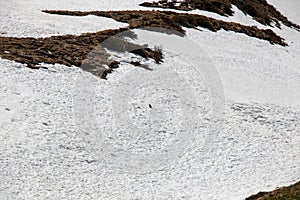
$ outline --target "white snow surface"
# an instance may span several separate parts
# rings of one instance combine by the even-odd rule
[[[222,31],[214,33],[204,29],[198,30],[186,29],[188,35],[182,39],[176,36],[137,30],[137,43],[162,46],[166,57],[165,62],[159,65],[130,54],[117,54],[113,56],[121,61],[121,67],[108,76],[108,80],[101,80],[75,67],[43,64],[49,69],[32,70],[16,62],[0,59],[0,177],[0,199],[204,199],[242,199],[258,192],[292,184],[300,179],[300,36],[299,32],[283,26],[281,30],[277,28],[272,29],[287,40],[289,47],[283,47],[238,33]],[[150,9],[137,6],[142,0],[121,1],[45,0],[1,1],[0,36],[35,37],[68,34],[77,34],[127,26],[108,18],[92,16],[79,17],[50,15],[40,12],[44,9],[77,10],[105,10]],[[297,10],[300,4],[298,0],[270,0],[275,7],[296,23],[300,24],[300,19]],[[236,14],[227,20],[247,24],[259,25],[235,8]],[[125,61],[133,57],[150,66],[151,71],[129,65]],[[217,125],[223,121],[221,131],[211,131],[209,124]],[[213,112],[215,99],[219,98],[217,114]],[[219,92],[215,97],[213,91]],[[165,148],[171,151],[160,151]]]

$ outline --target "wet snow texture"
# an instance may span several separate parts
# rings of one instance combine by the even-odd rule
[[[74,115],[74,99],[83,97],[78,95],[78,79],[95,84],[91,101],[94,105],[99,127],[108,127],[111,119],[119,119],[110,112],[114,107],[109,101],[121,102],[121,99],[111,99],[111,94],[130,73],[145,74],[157,73],[163,65],[159,66],[146,60],[153,71],[136,68],[125,63],[106,81],[98,79],[76,68],[67,68],[61,65],[49,66],[49,69],[32,70],[12,61],[0,60],[0,177],[0,199],[193,199],[242,199],[263,190],[269,190],[296,182],[300,177],[300,146],[299,126],[300,114],[299,61],[300,49],[299,33],[283,26],[283,30],[273,29],[284,36],[290,46],[286,48],[271,45],[267,42],[234,33],[222,31],[214,33],[204,30],[200,32],[187,29],[187,38],[192,40],[204,50],[218,70],[222,81],[226,97],[223,130],[213,140],[214,144],[207,152],[203,152],[203,135],[206,129],[205,124],[213,120],[205,115],[211,110],[209,90],[199,77],[199,83],[191,82],[202,115],[199,119],[203,126],[185,154],[165,167],[148,173],[129,173],[130,169],[115,170],[109,160],[103,160],[99,155],[82,136],[77,124],[78,116]],[[93,10],[118,9],[138,9],[137,5],[143,1],[127,1],[123,4],[118,1],[88,1],[43,1],[28,0],[5,2],[1,8],[1,33],[6,36],[44,36],[100,30],[120,24],[107,19],[88,16],[96,23],[84,22],[74,17],[41,16],[41,9]],[[146,86],[142,87],[135,91],[135,97],[129,101],[128,118],[141,127],[146,127],[144,123],[168,114],[166,120],[160,122],[178,130],[172,118],[179,120],[181,116],[168,107],[178,108],[180,99],[170,88]],[[135,150],[142,146],[146,149],[157,150],[173,139],[172,128],[168,128],[162,135],[144,136],[150,140],[147,147],[142,145],[145,140],[139,141],[130,138],[130,134],[122,135],[113,145]],[[185,74],[190,68],[190,63],[181,59],[177,52],[166,52],[165,68],[175,66]],[[299,16],[295,14],[298,1],[291,0],[286,4],[273,0],[274,4],[287,16],[291,13],[292,20],[299,24]],[[233,16],[232,20],[239,22],[243,20],[250,24],[251,18]],[[111,136],[117,136],[118,132],[104,132]],[[157,80],[164,80],[164,74],[159,74]],[[147,92],[148,96],[143,95],[143,88],[148,88]],[[149,101],[154,109],[148,108]],[[73,29],[66,28],[65,23]],[[192,80],[187,75],[186,80]]]

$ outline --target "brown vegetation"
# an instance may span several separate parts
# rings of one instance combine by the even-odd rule
[[[148,7],[153,7],[164,8],[188,11],[199,9],[200,10],[204,10],[217,13],[224,16],[231,15],[234,13],[231,9],[231,3],[227,0],[193,0],[179,1],[173,0],[175,1],[160,0],[162,1],[154,2],[147,2],[140,4],[141,6]]]
[[[108,17],[121,22],[129,23],[129,28],[157,27],[160,27],[177,31],[182,33],[186,32],[181,27],[192,28],[203,27],[215,32],[216,31],[223,29],[227,31],[232,31],[245,34],[251,37],[255,37],[261,39],[269,41],[272,44],[278,44],[284,46],[288,46],[284,41],[284,39],[277,35],[270,29],[260,29],[255,26],[248,26],[237,23],[231,22],[227,22],[200,15],[181,13],[172,12],[166,11],[93,11],[89,12],[73,11],[64,11],[46,10],[42,12],[53,14],[66,15],[78,16],[93,15],[99,16]]]
[[[240,9],[243,12],[253,17],[253,19],[264,25],[272,26],[272,22],[276,24],[276,26],[280,28],[280,22],[289,27],[293,27],[299,31],[300,30],[300,26],[290,21],[283,15],[273,6],[269,4],[266,0],[190,0],[178,1],[174,0],[170,2],[166,0],[162,0],[158,2],[146,2],[139,5],[147,7],[153,7],[166,8],[186,11],[200,9],[198,10],[203,10],[213,12],[225,16],[229,16],[233,15],[232,5],[234,5]]]
[[[101,31],[96,33],[87,33],[77,36],[71,35],[55,36],[44,38],[26,38],[4,37],[0,37],[0,54],[2,58],[16,61],[27,65],[27,67],[35,69],[44,68],[40,63],[53,64],[57,63],[69,66],[74,66],[81,67],[82,69],[102,78],[106,78],[107,74],[112,72],[114,68],[118,68],[119,64],[118,62],[109,59],[109,54],[104,50],[102,46],[99,46],[102,42],[121,32],[128,30],[126,27],[121,29]],[[152,58],[158,63],[162,61],[163,55],[149,48],[133,44],[119,38],[119,46],[124,47],[123,52],[127,49],[138,49],[138,51],[132,51],[132,53],[148,58]],[[108,43],[104,48],[109,48]],[[122,51],[122,48],[117,50]]]
[[[300,200],[300,182],[297,183],[287,187],[283,187],[278,189],[271,192],[260,192],[257,194],[250,197],[246,198],[246,200]]]

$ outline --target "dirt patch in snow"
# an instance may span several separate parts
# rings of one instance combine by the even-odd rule
[[[234,5],[239,9],[246,14],[251,16],[255,20],[260,23],[264,25],[272,26],[272,22],[276,24],[276,26],[280,28],[280,22],[289,27],[292,27],[300,31],[300,26],[290,21],[283,15],[273,6],[269,4],[266,0],[250,0],[252,1],[246,0],[185,0],[175,1],[177,0],[170,1],[166,0],[162,0],[157,2],[146,2],[139,5],[146,7],[153,7],[173,9],[187,11],[199,9],[197,10],[203,10],[216,13],[223,16],[232,16],[233,14],[232,5]]]
[[[243,33],[251,37],[255,37],[261,39],[269,41],[272,44],[278,44],[284,46],[288,46],[284,41],[284,39],[277,35],[270,29],[260,29],[255,26],[248,26],[237,23],[231,22],[227,22],[200,15],[192,14],[180,13],[165,11],[93,11],[89,12],[73,11],[65,11],[45,10],[46,13],[62,15],[80,16],[93,15],[106,17],[111,18],[117,21],[122,22],[128,23],[130,28],[155,27],[160,27],[177,31],[182,33],[186,32],[181,27],[192,28],[203,27],[215,32],[219,30],[223,29],[227,31],[233,31],[239,33]]]
[[[283,187],[278,189],[271,192],[260,192],[257,194],[250,197],[246,198],[246,200],[288,200],[286,199],[292,200],[296,200],[300,199],[300,182],[298,182],[295,184],[287,187]]]
[[[76,66],[97,76],[105,79],[108,73],[110,73],[119,66],[119,62],[109,59],[110,56],[104,48],[99,46],[103,41],[129,29],[126,28],[121,28],[123,29],[111,30],[107,30],[94,33],[87,33],[77,36],[73,35],[55,36],[44,38],[27,38],[5,37],[0,37],[0,54],[2,58],[16,61],[28,65],[26,66],[33,69],[46,68],[40,63],[54,64],[56,63],[68,66]],[[118,49],[113,49],[121,52],[127,49],[139,49],[131,52],[146,58],[152,58],[158,63],[162,62],[163,57],[162,52],[158,52],[144,46],[140,46],[126,41],[121,38],[117,38],[113,41],[118,43]],[[135,63],[131,63],[135,66],[139,66]],[[85,59],[88,55],[89,59]]]

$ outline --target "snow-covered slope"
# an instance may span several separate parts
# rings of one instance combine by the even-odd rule
[[[290,47],[282,47],[237,33],[222,31],[215,33],[205,30],[186,29],[188,35],[184,38],[139,30],[134,31],[138,37],[135,42],[152,46],[161,44],[165,53],[165,63],[158,65],[150,61],[143,60],[153,71],[133,67],[125,62],[105,81],[74,67],[70,68],[60,65],[47,65],[49,69],[31,70],[18,63],[0,59],[0,177],[0,199],[222,199],[242,199],[261,190],[269,190],[296,182],[300,177],[300,64],[300,33],[283,25],[282,30],[274,28],[277,33],[285,38]],[[37,37],[61,34],[76,34],[126,26],[110,19],[95,16],[77,17],[49,15],[41,12],[42,9],[79,10],[105,10],[148,9],[137,6],[144,1],[80,1],[62,0],[58,1],[15,0],[1,3],[1,15],[0,30],[1,36],[24,36]],[[300,6],[298,0],[271,0],[273,4],[295,23],[300,24],[300,19],[296,9]],[[237,11],[235,15],[227,20],[257,25],[251,18]],[[121,62],[134,55],[116,54]]]

